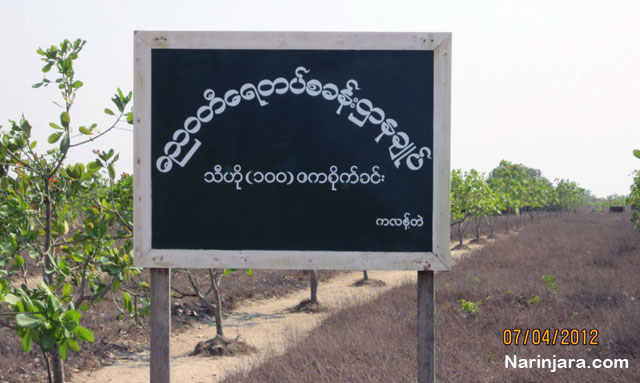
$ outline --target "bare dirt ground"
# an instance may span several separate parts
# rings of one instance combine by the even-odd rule
[[[177,382],[211,383],[221,380],[226,374],[258,365],[268,357],[283,353],[295,338],[299,339],[316,327],[336,309],[372,299],[379,294],[399,285],[415,280],[417,273],[410,271],[369,271],[369,278],[384,281],[384,286],[369,286],[353,287],[354,282],[362,277],[362,272],[355,271],[336,276],[327,282],[320,284],[318,294],[321,303],[330,310],[319,314],[291,313],[289,309],[308,297],[308,290],[299,290],[284,297],[272,299],[246,301],[226,317],[224,324],[225,336],[231,338],[239,336],[249,344],[257,348],[257,353],[240,356],[210,357],[190,356],[196,343],[215,336],[214,323],[210,326],[200,325],[181,333],[172,335],[172,381]],[[71,380],[72,383],[105,383],[109,382],[128,383],[149,381],[149,351],[139,353],[115,355],[113,364],[97,370],[75,374]],[[464,249],[452,251],[452,261],[471,250],[476,249],[493,240],[484,240],[480,243],[467,243]],[[456,244],[452,241],[451,248]]]

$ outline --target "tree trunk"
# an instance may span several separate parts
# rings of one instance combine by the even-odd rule
[[[310,292],[311,294],[310,299],[312,303],[318,303],[317,294],[318,283],[318,279],[316,270],[311,270],[309,271],[310,279]]]
[[[476,217],[474,218],[475,222],[475,236],[477,241],[481,240],[480,239],[480,233],[479,228],[481,224],[481,217]]]
[[[206,305],[208,309],[213,310],[216,320],[216,331],[217,335],[223,335],[222,322],[222,310],[221,297],[219,291],[219,283],[220,273],[213,270],[215,269],[209,269],[209,275],[213,290],[216,303],[212,304],[205,296],[201,290],[196,279],[192,275],[188,269],[184,269],[184,270],[193,289],[200,301]]]
[[[509,223],[510,211],[510,207],[507,207],[506,224],[505,234],[507,234],[509,230]]]
[[[487,238],[490,239],[494,237],[495,223],[495,217],[493,216],[485,216],[485,222],[486,222],[488,227],[489,227],[490,232]]]
[[[368,279],[368,274],[367,270],[364,270],[363,273],[363,280],[368,280],[369,278]]]
[[[213,287],[214,294],[216,301],[215,317],[216,323],[216,334],[223,337],[222,314],[222,303],[221,296],[219,290],[219,283],[220,277],[219,273],[215,273],[210,268],[210,275]]]
[[[458,232],[459,246],[462,247],[463,243],[463,226],[464,222],[463,221],[459,221],[461,222],[458,222]]]
[[[63,362],[60,357],[58,349],[58,345],[57,344],[51,352],[51,360],[54,383],[64,383],[65,379],[64,378]]]

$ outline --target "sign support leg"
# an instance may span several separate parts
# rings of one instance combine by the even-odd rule
[[[417,311],[417,351],[418,373],[418,383],[431,383],[435,382],[435,311],[434,288],[434,271],[418,271],[417,290],[417,302],[418,306]]]
[[[150,383],[170,383],[171,372],[170,365],[170,337],[171,327],[170,304],[170,269],[166,268],[151,268],[151,295],[150,318],[151,329],[150,350]]]

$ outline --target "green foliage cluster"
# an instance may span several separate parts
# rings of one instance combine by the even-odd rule
[[[636,170],[633,174],[634,178],[631,187],[630,193],[627,199],[627,204],[631,206],[633,210],[631,222],[635,225],[638,230],[640,230],[640,170]]]
[[[556,280],[554,276],[549,274],[544,274],[541,279],[544,281],[547,286],[551,288],[553,292],[556,292],[557,290]]]
[[[24,116],[17,121],[9,120],[10,129],[0,131],[0,325],[13,328],[21,339],[23,350],[29,353],[34,343],[44,352],[55,382],[64,381],[62,360],[66,359],[68,350],[79,351],[81,341],[93,341],[93,331],[82,326],[83,313],[110,296],[116,304],[123,302],[120,317],[131,316],[138,318],[148,312],[148,283],[139,279],[133,280],[140,272],[132,263],[132,176],[127,174],[116,177],[115,166],[119,156],[112,149],[94,151],[95,157],[91,162],[70,164],[66,159],[71,150],[93,141],[115,127],[122,120],[132,121],[132,113],[124,111],[132,100],[131,91],[126,95],[118,89],[112,100],[117,113],[105,108],[106,113],[114,116],[113,124],[101,132],[97,124],[72,124],[72,107],[83,82],[75,78],[74,63],[85,44],[84,40],[67,41],[36,51],[45,63],[42,69],[44,76],[33,88],[56,86],[63,101],[57,104],[62,110],[57,119],[49,124],[48,148],[37,152],[38,144],[32,137],[32,126]],[[117,294],[128,279],[132,281],[122,300]],[[53,72],[54,78],[47,78]]]
[[[540,170],[503,160],[490,173],[487,177],[473,169],[467,172],[457,169],[451,171],[451,211],[452,225],[457,225],[459,237],[461,240],[467,218],[474,218],[476,225],[476,236],[479,237],[478,228],[483,218],[487,222],[493,235],[497,216],[503,214],[509,215],[513,212],[518,218],[525,209],[533,219],[534,212],[544,211],[553,212],[571,212],[584,205],[591,194],[573,181],[562,179],[556,179],[553,184],[547,178],[543,177]]]
[[[631,206],[633,212],[631,221],[640,232],[640,170],[636,170],[632,174],[634,178],[630,189],[630,193],[626,201],[627,204]],[[640,150],[633,150],[633,154],[636,158],[640,159]]]
[[[466,311],[473,313],[475,313],[478,311],[478,307],[479,303],[468,301],[464,299],[461,299],[458,301],[461,305],[461,309],[463,312]]]

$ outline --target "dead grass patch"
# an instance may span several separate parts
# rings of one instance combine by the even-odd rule
[[[554,219],[539,219],[523,228],[516,237],[503,237],[457,262],[451,273],[437,273],[436,280],[436,380],[442,382],[640,382],[640,283],[640,234],[633,229],[626,216],[597,216],[577,214]],[[338,311],[282,355],[267,361],[253,370],[227,377],[226,382],[245,383],[258,381],[263,383],[338,382],[416,382],[416,288],[414,284],[387,291],[371,302]],[[598,346],[503,345],[503,330],[512,328],[568,329],[599,329]],[[520,358],[583,358],[589,363],[594,359],[628,358],[629,369],[567,369],[554,372],[542,369],[505,369],[505,355],[516,355]],[[477,312],[462,311],[462,299],[477,304]]]

